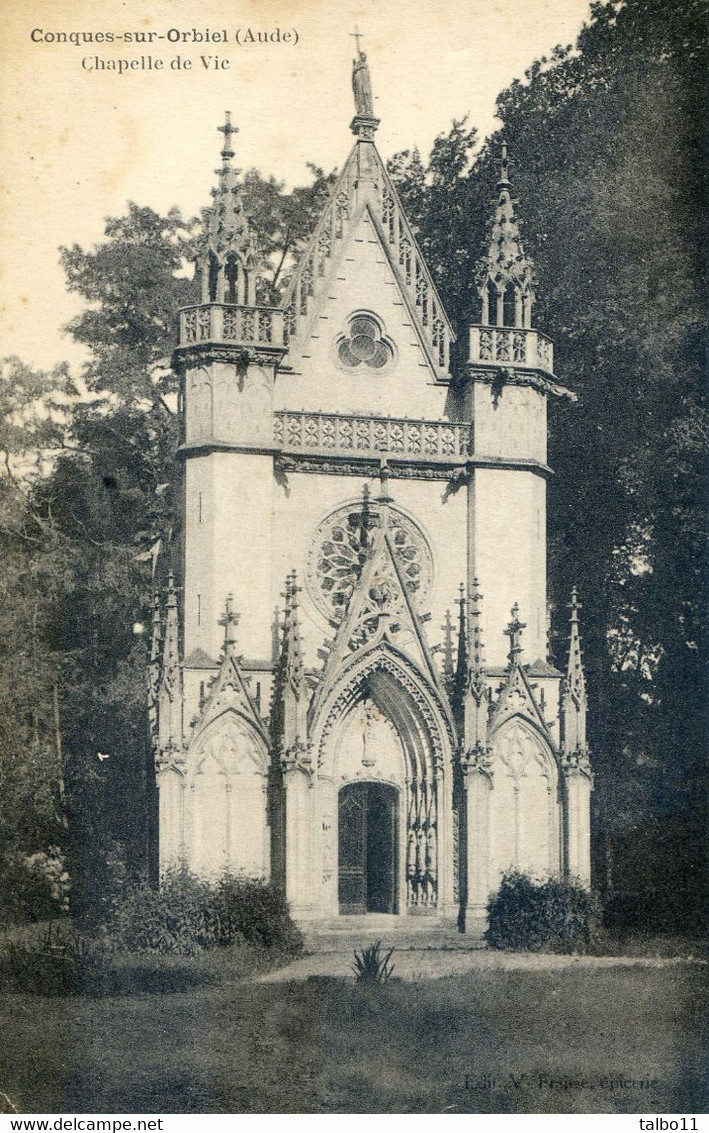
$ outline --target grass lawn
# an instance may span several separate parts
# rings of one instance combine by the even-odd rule
[[[395,983],[365,993],[351,981],[325,980],[263,984],[234,980],[222,956],[216,983],[182,993],[134,995],[110,999],[4,996],[0,1006],[0,1088],[21,1112],[229,1112],[470,1112],[562,1112],[671,1113],[703,1112],[701,1021],[706,1016],[705,965],[687,962],[655,967],[523,971],[485,970],[429,982]],[[656,1082],[647,1089],[628,1083],[644,1079]]]

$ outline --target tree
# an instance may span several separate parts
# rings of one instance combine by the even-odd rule
[[[172,552],[179,472],[174,453],[178,442],[176,377],[170,365],[178,308],[198,300],[197,285],[186,268],[194,255],[198,224],[173,209],[164,217],[131,203],[125,216],[106,220],[104,241],[89,251],[76,245],[60,250],[69,286],[87,305],[68,329],[90,352],[79,383],[74,384],[65,365],[48,374],[31,371],[15,358],[7,361],[0,383],[0,454],[5,472],[0,484],[0,542],[7,566],[0,588],[0,739],[3,743],[1,824],[7,844],[27,852],[58,844],[71,855],[75,907],[110,889],[112,872],[145,871],[153,778],[146,719],[146,633],[150,617],[153,585],[160,585],[163,569],[153,576],[156,546],[162,546],[168,562]],[[252,170],[244,177],[244,203],[265,256],[264,297],[275,302],[333,178],[311,166],[312,183],[286,194],[283,185]]]
[[[559,405],[551,417],[550,462],[557,472],[549,492],[550,574],[557,648],[561,657],[566,596],[574,582],[584,595],[584,629],[596,774],[596,831],[643,847],[628,856],[628,874],[644,858],[652,863],[644,895],[672,921],[682,904],[696,907],[698,888],[688,884],[704,827],[699,808],[707,682],[706,501],[703,480],[707,449],[707,409],[703,382],[706,311],[706,233],[707,164],[702,122],[707,57],[705,4],[691,0],[669,6],[652,0],[626,0],[594,6],[575,47],[558,47],[500,95],[497,105],[503,128],[481,150],[467,174],[461,160],[468,143],[456,122],[446,139],[439,139],[426,169],[398,158],[392,172],[417,203],[419,232],[457,328],[479,318],[471,267],[484,246],[481,217],[490,216],[495,157],[503,135],[510,148],[527,249],[535,260],[538,277],[537,323],[556,339],[557,371],[579,395],[579,405]],[[679,886],[667,881],[672,855],[683,860]],[[657,856],[644,831],[663,843]],[[442,180],[440,198],[434,205],[434,187]]]

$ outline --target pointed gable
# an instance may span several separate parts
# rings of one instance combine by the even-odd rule
[[[490,722],[490,735],[513,716],[520,715],[530,720],[550,739],[543,716],[535,698],[529,681],[523,669],[518,663],[508,670],[507,678],[494,708]]]
[[[516,603],[512,609],[512,619],[504,632],[510,639],[509,664],[507,670],[506,679],[493,710],[489,726],[490,736],[506,722],[514,716],[521,716],[534,724],[543,733],[553,749],[555,746],[547,728],[542,711],[535,697],[529,680],[520,662],[522,650],[520,642],[522,631],[527,625],[519,620],[519,609]]]
[[[381,523],[377,529],[359,579],[350,598],[346,612],[337,630],[312,706],[312,716],[316,714],[319,705],[337,680],[347,659],[359,650],[372,648],[384,642],[412,660],[437,692],[442,704],[447,704],[447,699],[425,638],[424,631],[396,557],[388,520],[387,500],[383,500]]]
[[[227,712],[233,712],[249,725],[268,748],[269,738],[263,721],[252,699],[245,679],[241,669],[231,628],[238,620],[231,607],[231,596],[227,599],[226,612],[220,623],[225,625],[225,641],[219,670],[213,683],[190,741],[190,747],[194,747],[198,739],[216,720]]]
[[[420,349],[421,361],[436,379],[448,378],[450,344],[455,337],[432,278],[424,260],[390,177],[371,139],[359,136],[296,271],[285,302],[285,318],[289,347],[283,366],[297,368],[327,303],[344,292],[354,271],[362,267],[368,251],[371,262],[363,265],[382,274],[392,286],[392,302],[403,307],[413,342]]]

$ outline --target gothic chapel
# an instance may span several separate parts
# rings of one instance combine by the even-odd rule
[[[476,934],[484,931],[488,898],[511,867],[539,877],[562,873],[590,882],[590,769],[585,737],[586,704],[576,596],[572,595],[568,669],[564,675],[548,661],[545,534],[547,398],[571,396],[554,378],[552,342],[533,327],[534,273],[520,241],[504,150],[489,251],[479,265],[480,322],[468,328],[468,362],[451,374],[448,351],[455,334],[373,139],[377,128],[366,56],[360,51],[354,65],[354,144],[280,308],[258,304],[259,253],[244,215],[227,114],[219,177],[199,263],[201,303],[182,310],[174,362],[181,384],[182,541],[178,581],[170,576],[165,610],[156,600],[149,685],[159,799],[160,869],[182,862],[204,877],[226,871],[273,880],[284,889],[295,919],[317,926],[352,913],[426,918]]]

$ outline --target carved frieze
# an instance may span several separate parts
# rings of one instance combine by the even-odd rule
[[[274,416],[274,441],[285,450],[316,450],[346,456],[352,454],[386,453],[416,459],[458,460],[467,456],[470,442],[470,426],[463,422],[441,422],[369,416],[348,416],[336,414],[287,411],[277,411]]]

